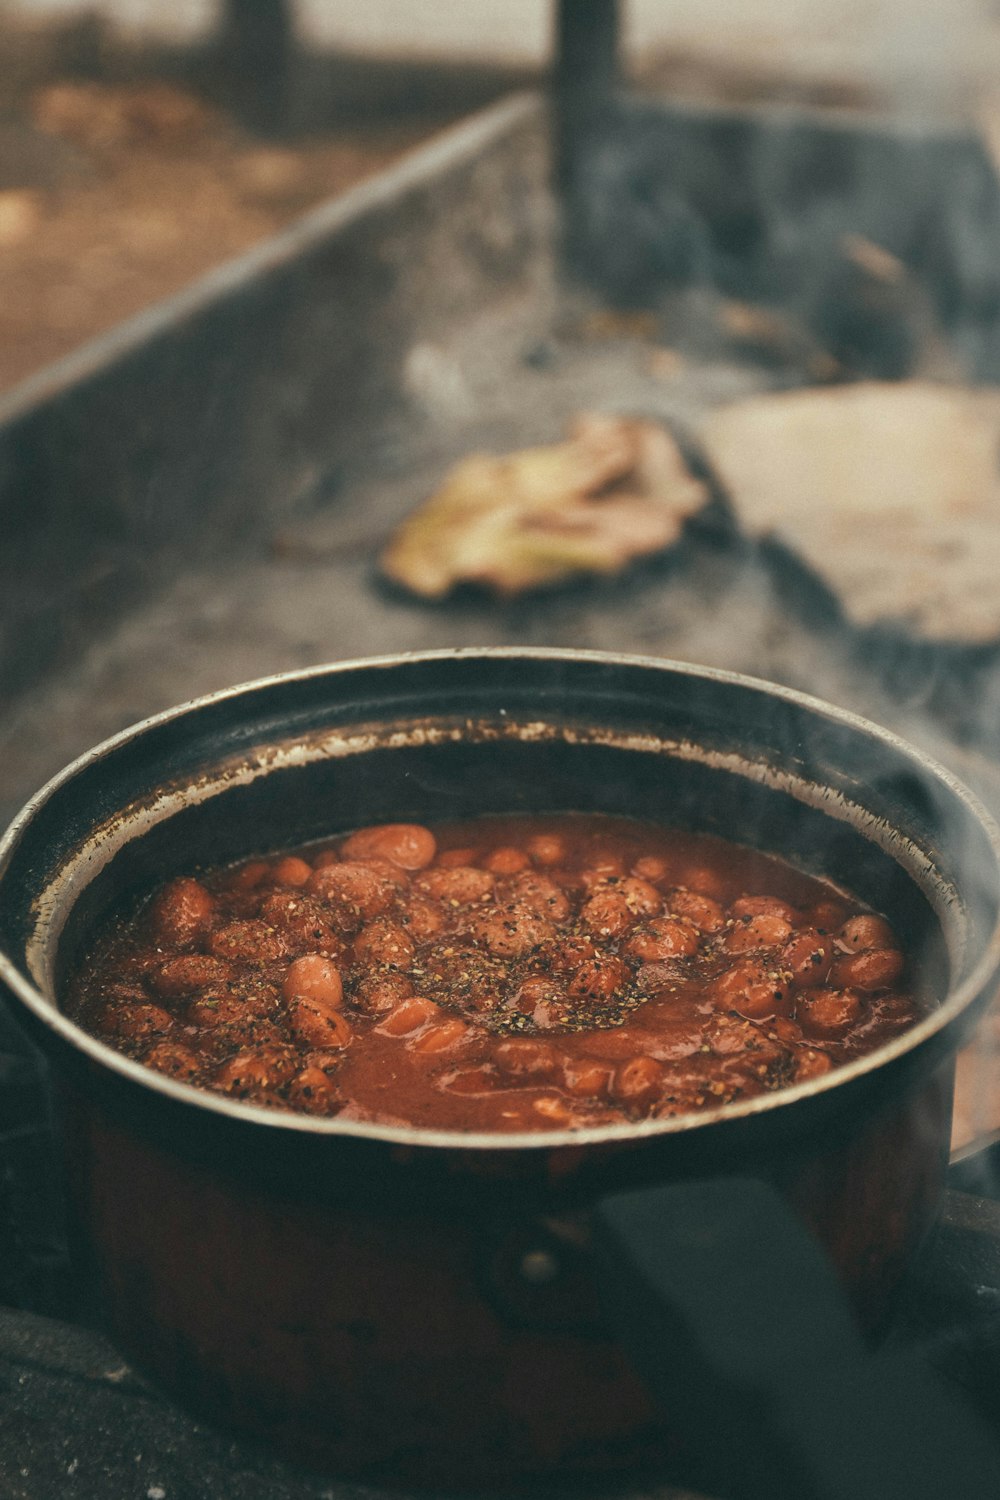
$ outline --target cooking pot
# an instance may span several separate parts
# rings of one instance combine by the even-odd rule
[[[99,1286],[110,1330],[130,1358],[191,1408],[223,1425],[265,1438],[301,1460],[374,1476],[476,1478],[618,1463],[661,1451],[670,1429],[600,1315],[590,1260],[594,1205],[609,1193],[740,1172],[772,1184],[822,1241],[865,1326],[877,1330],[940,1202],[947,1151],[954,1051],[998,982],[1000,845],[993,822],[948,772],[882,729],[803,695],[747,678],[654,660],[579,652],[475,649],[332,665],[223,691],[148,720],[79,759],[35,797],[0,843],[0,975],[25,1023],[54,1066],[78,1241]],[[737,839],[830,878],[888,916],[912,956],[928,1011],[907,1033],[833,1073],[784,1090],[678,1118],[540,1134],[499,1136],[358,1123],[270,1111],[152,1073],[81,1030],[59,1010],[67,973],[106,915],[174,874],[328,836],[363,823],[566,809],[632,815]]]

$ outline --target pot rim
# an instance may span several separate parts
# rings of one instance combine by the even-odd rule
[[[806,1082],[710,1109],[645,1122],[526,1132],[470,1132],[322,1117],[261,1107],[180,1082],[148,1068],[101,1041],[69,1019],[0,948],[0,979],[42,1026],[95,1065],[171,1101],[274,1130],[334,1137],[352,1137],[412,1147],[516,1151],[627,1142],[704,1130],[716,1124],[766,1114],[850,1084],[911,1052],[953,1024],[987,989],[1000,971],[1000,914],[973,970],[922,1020],[876,1050]],[[152,730],[204,708],[278,685],[372,669],[391,669],[414,663],[454,660],[535,660],[649,669],[734,686],[765,694],[873,739],[917,762],[949,789],[982,826],[1000,866],[1000,827],[976,795],[945,766],[892,731],[864,717],[796,689],[745,674],[657,657],[580,649],[517,647],[466,647],[355,658],[257,678],[191,699],[132,724],[83,753],[46,782],[15,816],[0,840],[0,881],[32,820],[56,793],[94,763]]]

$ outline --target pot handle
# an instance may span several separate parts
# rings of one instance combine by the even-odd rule
[[[696,1481],[722,1500],[968,1500],[995,1500],[1000,1493],[1000,1451],[980,1421],[911,1354],[869,1351],[822,1249],[772,1188],[754,1179],[733,1178],[689,1182],[605,1197],[596,1208],[594,1245],[599,1288],[609,1318],[675,1428],[685,1435],[700,1467]]]

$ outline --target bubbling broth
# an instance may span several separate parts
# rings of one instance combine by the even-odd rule
[[[169,881],[133,916],[115,921],[88,952],[70,984],[66,1010],[79,1024],[146,1066],[189,1084],[273,1108],[355,1120],[465,1131],[551,1130],[654,1119],[711,1108],[811,1079],[878,1047],[912,1024],[920,1013],[901,946],[887,921],[835,888],[777,859],[717,838],[621,818],[571,815],[495,817],[437,825],[393,824],[362,828],[328,843]]]

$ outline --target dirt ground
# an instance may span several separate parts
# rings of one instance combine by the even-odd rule
[[[345,62],[295,78],[298,96],[281,127],[259,128],[210,48],[188,53],[138,52],[111,42],[91,24],[19,32],[7,18],[0,25],[0,390],[9,389],[35,371],[283,226],[307,208],[370,175],[438,129],[517,84],[520,75],[507,69],[405,69]]]

